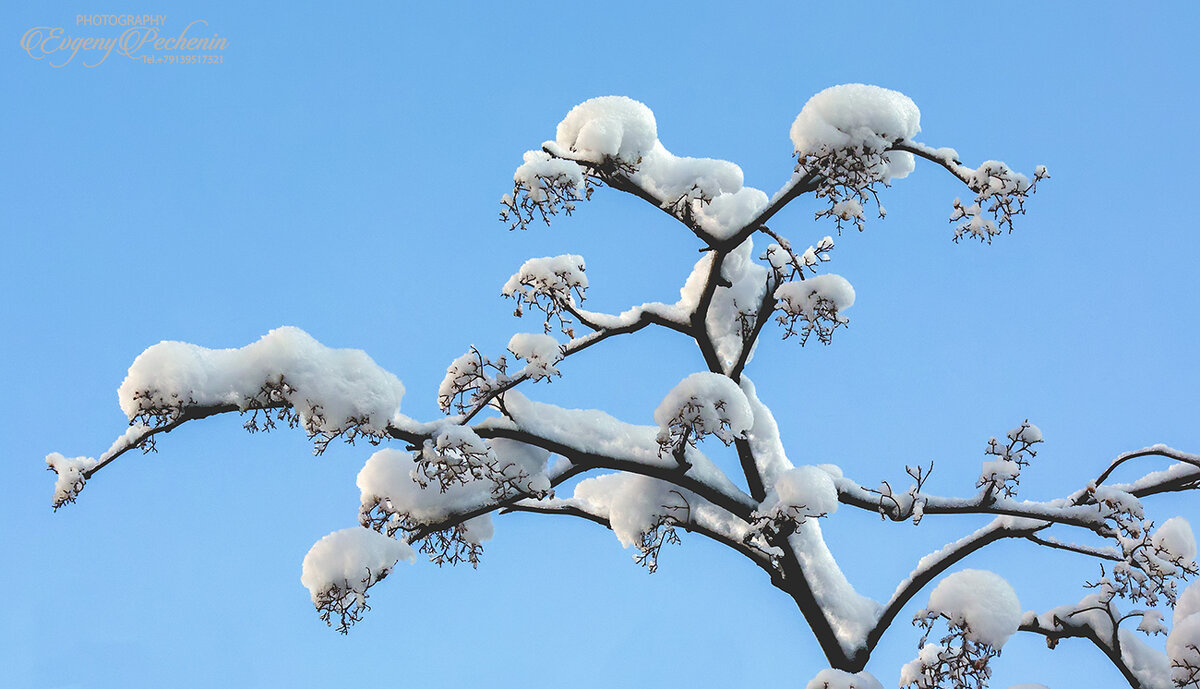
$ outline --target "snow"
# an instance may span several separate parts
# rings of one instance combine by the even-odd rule
[[[582,293],[588,286],[584,260],[581,256],[569,254],[550,257],[532,258],[524,262],[518,271],[512,275],[502,288],[502,293],[509,297],[521,297],[527,301],[532,301],[535,295],[542,295],[567,302],[571,297],[572,292]]]
[[[1197,579],[1187,586],[1183,592],[1177,599],[1173,614],[1173,625],[1178,625],[1182,620],[1191,615],[1200,612],[1200,579]]]
[[[388,511],[409,516],[418,523],[435,523],[445,520],[453,514],[467,511],[488,504],[491,500],[491,486],[483,481],[448,486],[446,491],[441,492],[436,488],[424,489],[411,477],[417,465],[412,453],[386,447],[373,453],[357,475],[356,484],[359,489],[362,508],[367,511],[381,501],[388,507]]]
[[[1163,615],[1161,611],[1153,610],[1145,610],[1141,612],[1141,619],[1136,630],[1148,634],[1163,634],[1167,633],[1167,629],[1163,621]]]
[[[51,470],[55,471],[57,475],[52,503],[55,508],[74,501],[86,482],[85,473],[93,469],[98,463],[96,459],[89,457],[77,457],[69,458],[57,452],[52,452],[45,457],[45,462]]]
[[[255,343],[236,349],[211,349],[188,343],[168,341],[150,347],[135,359],[118,392],[121,407],[130,420],[165,410],[175,415],[190,407],[230,405],[242,410],[258,405],[286,400],[299,416],[301,424],[312,433],[342,431],[349,425],[359,425],[364,431],[380,434],[398,413],[405,388],[397,377],[381,368],[361,350],[328,348],[297,327],[282,327],[271,331]]]
[[[905,664],[901,669],[899,681],[899,686],[904,687],[915,685],[921,689],[933,689],[937,686],[931,683],[929,678],[925,673],[926,668],[935,668],[939,665],[944,653],[947,653],[949,649],[944,645],[928,643],[919,650],[917,658]]]
[[[677,157],[656,140],[653,146],[644,156],[634,179],[641,182],[646,189],[659,198],[672,201],[682,198],[707,201],[722,195],[733,195],[743,190],[743,172],[740,167],[729,161],[706,158]]]
[[[754,456],[757,468],[765,485],[773,485],[780,473],[792,468],[792,462],[788,458],[782,444],[777,423],[769,408],[757,396],[755,385],[748,376],[742,375],[740,385],[745,394],[753,415],[753,424],[745,435]]]
[[[638,101],[622,96],[607,96],[588,100],[574,107],[557,126],[556,144],[573,152],[578,159],[600,164],[610,157],[626,163],[637,163],[643,155],[651,151],[657,141],[657,130],[654,115],[648,107]]]
[[[423,488],[413,477],[419,475],[417,461],[410,452],[386,448],[373,453],[357,476],[362,517],[378,506],[386,513],[400,516],[418,524],[437,524],[454,516],[484,510],[498,501],[496,480],[480,478],[441,485],[433,481]],[[550,482],[545,470],[549,452],[520,442],[499,438],[482,441],[470,428],[455,433],[453,424],[447,424],[421,451],[422,459],[436,458],[439,446],[447,448],[454,444],[451,438],[456,438],[469,447],[473,447],[490,460],[493,467],[492,476],[508,479],[530,493],[544,493],[550,490]],[[463,457],[461,452],[451,456]]]
[[[842,647],[850,653],[859,647],[878,618],[881,607],[878,602],[860,594],[854,589],[837,563],[824,540],[819,523],[814,520],[806,520],[798,525],[796,531],[787,540],[794,551],[801,566],[807,575],[812,592]]]
[[[1195,558],[1197,552],[1195,539],[1189,523],[1183,516],[1175,516],[1163,523],[1155,532],[1152,538],[1153,544],[1162,550],[1166,560],[1190,562]]]
[[[1188,664],[1194,667],[1200,667],[1200,621],[1200,614],[1192,614],[1176,624],[1170,634],[1166,644],[1166,652],[1172,666],[1171,674],[1174,679],[1181,681],[1188,679],[1189,675],[1188,671],[1181,666]]]
[[[807,684],[805,689],[883,689],[882,684],[874,677],[865,671],[854,674],[834,669],[826,669],[821,671]]]
[[[743,187],[737,191],[716,196],[710,202],[695,209],[695,215],[699,226],[712,237],[719,240],[727,239],[743,228],[768,206],[769,200],[764,191],[750,187]]]
[[[1011,440],[1031,444],[1041,442],[1045,439],[1040,428],[1035,425],[1025,422],[1020,426],[1010,430],[1006,436]]]
[[[663,517],[686,518],[688,502],[672,484],[653,478],[635,474],[617,473],[589,478],[579,482],[574,491],[574,498],[588,507],[588,511],[607,517],[614,533],[624,548],[640,543],[642,534],[651,531]]]
[[[753,417],[747,397],[736,383],[725,375],[708,372],[697,372],[686,377],[669,392],[654,412],[654,420],[659,426],[659,443],[666,443],[681,430],[690,431],[694,440],[709,435],[715,435],[728,446],[736,438],[743,437],[753,424]]]
[[[802,158],[807,155],[823,155],[839,149],[858,149],[879,154],[899,139],[910,140],[920,131],[920,112],[913,101],[899,92],[875,86],[862,84],[847,84],[827,88],[810,98],[792,124],[790,135],[796,153]],[[908,175],[916,167],[911,153],[893,151],[884,154],[877,176],[885,183]]]
[[[518,189],[525,189],[534,203],[548,201],[548,187],[578,189],[585,184],[586,171],[575,161],[600,165],[615,161],[621,165],[620,171],[664,208],[681,217],[690,219],[698,229],[715,239],[726,239],[745,226],[768,205],[767,195],[760,190],[744,186],[744,172],[736,164],[724,160],[678,156],[669,151],[658,139],[656,122],[652,111],[642,103],[625,97],[607,96],[588,100],[572,109],[558,125],[555,140],[542,145],[545,152],[530,151],[513,176]],[[552,163],[553,158],[563,159],[561,165]],[[508,196],[504,202],[511,207],[513,200]]]
[[[352,527],[330,533],[313,545],[303,560],[301,582],[309,590],[314,604],[319,606],[328,599],[331,588],[335,587],[343,595],[363,594],[370,586],[387,576],[401,559],[412,563],[417,555],[408,544],[361,527]]]
[[[1153,648],[1144,642],[1140,634],[1128,629],[1121,628],[1118,635],[1121,646],[1121,659],[1130,670],[1141,682],[1146,689],[1173,689],[1169,659],[1164,653]]]
[[[554,365],[563,359],[564,355],[562,347],[553,337],[544,334],[526,333],[517,333],[512,336],[508,345],[508,349],[517,358],[528,363],[518,375],[526,375],[535,380],[539,380],[562,374]]]
[[[646,467],[677,468],[674,457],[661,455],[657,438],[659,428],[626,423],[600,410],[580,409],[566,409],[553,405],[532,401],[516,390],[505,392],[505,407],[512,419],[485,420],[479,424],[481,429],[492,425],[521,429],[539,437],[577,451],[624,462],[631,462]],[[730,501],[746,505],[749,511],[754,506],[751,498],[742,491],[706,456],[696,448],[687,447],[686,460],[692,465],[685,476],[701,482]]]
[[[852,306],[855,300],[855,291],[849,282],[840,275],[830,273],[813,276],[806,279],[787,282],[777,288],[774,295],[779,302],[778,306],[786,313],[809,322],[814,322],[827,315],[822,310],[826,307],[832,311],[828,316],[841,324],[849,321],[842,313]]]
[[[944,578],[930,595],[928,611],[946,615],[953,624],[965,628],[969,639],[1001,649],[1020,625],[1022,613],[1016,593],[1008,582],[993,572],[983,570],[965,569],[954,573]]]
[[[764,502],[764,506],[769,506],[774,509],[785,509],[792,508],[801,513],[814,516],[833,514],[838,508],[837,492],[832,475],[817,466],[799,466],[781,473],[774,483],[771,491]]]
[[[438,387],[438,405],[444,411],[449,411],[456,397],[460,395],[464,398],[462,404],[469,406],[473,401],[467,393],[476,390],[483,392],[490,391],[489,385],[497,382],[488,376],[487,371],[488,362],[473,345],[468,351],[453,360],[447,368],[446,373]]]
[[[742,354],[745,345],[743,337],[743,322],[756,315],[765,292],[767,281],[767,268],[753,260],[753,241],[748,237],[743,243],[726,255],[721,267],[721,274],[729,285],[717,288],[710,303],[706,327],[723,368],[727,372],[731,371],[734,364]],[[702,271],[706,280],[710,266],[702,266],[697,262],[696,271]],[[752,359],[752,353],[746,360]]]
[[[513,176],[515,185],[526,190],[531,200],[538,203],[547,201],[554,187],[563,187],[577,189],[584,186],[586,174],[583,168],[577,163],[559,158],[554,158],[541,150],[531,150],[524,153],[523,164],[516,169]]]

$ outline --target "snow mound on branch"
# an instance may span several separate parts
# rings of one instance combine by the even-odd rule
[[[725,372],[731,371],[734,364],[744,352],[743,324],[756,315],[766,289],[768,269],[753,259],[753,240],[748,238],[726,256],[721,266],[721,275],[729,285],[719,288],[714,292],[705,325]],[[713,253],[707,252],[696,263],[680,291],[680,299],[673,307],[677,319],[686,323],[697,306],[712,271]],[[746,357],[747,362],[752,359],[753,349],[757,344],[756,339]]]
[[[684,508],[686,504],[676,492],[672,484],[649,477],[633,474],[608,474],[583,480],[575,488],[573,497],[589,506],[593,511],[608,518],[612,529],[623,547],[627,548],[639,542],[642,534],[652,531],[662,517],[671,516],[673,512]]]
[[[532,299],[537,294],[543,294],[566,301],[574,290],[579,291],[586,290],[588,282],[585,272],[585,260],[579,255],[566,254],[552,257],[531,258],[524,262],[518,271],[511,276],[502,288],[502,295],[511,297],[520,293]]]
[[[754,382],[747,376],[743,375],[740,384],[749,402],[755,421],[746,435],[760,473],[766,485],[772,485],[780,473],[793,467],[784,450],[779,434],[778,425],[768,406],[758,399]]]
[[[313,545],[303,560],[301,582],[309,590],[314,604],[320,605],[327,600],[333,587],[343,595],[354,594],[362,595],[370,586],[386,577],[400,560],[411,562],[417,558],[414,550],[407,544],[362,527],[352,527],[330,533]]]
[[[577,163],[559,158],[554,158],[544,151],[530,150],[523,155],[523,164],[516,169],[513,176],[515,185],[527,187],[530,198],[536,202],[543,202],[548,199],[551,187],[556,185],[578,189],[583,187],[585,182],[585,170]]]
[[[774,294],[779,306],[786,314],[810,322],[815,322],[822,318],[828,318],[842,324],[849,321],[842,313],[854,304],[856,295],[852,285],[840,275],[829,273],[812,276],[806,279],[787,282],[779,286]]]
[[[861,84],[846,84],[827,88],[810,98],[792,124],[790,135],[796,153],[802,158],[807,155],[822,155],[838,149],[858,149],[879,153],[900,139],[911,140],[920,130],[920,111],[913,101],[899,92],[876,86]],[[903,152],[889,152],[884,157],[885,163],[879,177],[885,182],[907,176],[915,167],[913,155]]]
[[[967,638],[1000,649],[1018,628],[1022,617],[1022,611],[1015,591],[1005,579],[990,571],[967,569],[952,574],[943,579],[930,595],[928,610],[946,615],[953,624],[967,629]]]
[[[236,349],[211,349],[182,342],[166,341],[150,347],[135,359],[118,391],[121,408],[131,420],[155,409],[176,410],[192,406],[232,405],[245,410],[255,401],[262,403],[285,400],[293,405],[305,428],[315,432],[341,430],[348,420],[361,420],[365,430],[382,431],[399,411],[405,387],[395,375],[379,367],[365,352],[355,349],[331,349],[296,327],[282,327],[271,331],[255,343]],[[265,394],[268,386],[273,386],[277,394]]]
[[[725,160],[676,156],[656,141],[654,148],[645,155],[632,178],[657,198],[661,199],[664,206],[686,211],[705,232],[718,239],[728,238],[757,215],[768,205],[769,199],[762,190],[744,186],[744,173],[738,165]]]
[[[804,571],[808,573],[813,594],[824,613],[843,648],[857,648],[878,619],[882,606],[876,601],[858,593],[842,571],[824,539],[819,523],[809,518],[797,524],[795,532],[787,539]]]
[[[92,469],[98,464],[97,460],[91,457],[79,457],[69,458],[57,452],[52,452],[46,456],[45,461],[49,468],[56,472],[57,476],[52,503],[56,508],[66,503],[73,502],[82,489],[86,479],[84,474]]]
[[[865,671],[853,674],[844,671],[833,669],[826,669],[821,671],[806,685],[806,689],[883,689],[882,684],[874,677]]]
[[[671,153],[656,140],[653,146],[643,157],[642,163],[638,166],[639,178],[651,192],[663,198],[674,199],[684,196],[695,198],[712,198],[724,194],[734,194],[742,189],[744,178],[742,169],[736,164],[724,160],[705,158],[680,157]]]
[[[422,487],[412,478],[418,465],[411,453],[388,448],[374,452],[357,475],[356,484],[360,491],[361,508],[365,513],[380,505],[387,514],[401,515],[418,524],[432,524],[442,522],[453,516],[490,506],[496,502],[494,495],[496,484],[491,480],[477,480],[446,485],[443,490],[436,486]],[[549,451],[508,439],[494,438],[486,442],[499,470],[522,477],[523,487],[532,492],[548,491],[551,485],[545,472]],[[483,515],[480,524],[485,520],[490,521],[489,515]]]
[[[1169,636],[1166,645],[1166,652],[1171,664],[1172,679],[1178,682],[1180,686],[1187,686],[1183,683],[1193,679],[1191,668],[1200,667],[1200,623],[1200,614],[1192,614],[1176,624]]]
[[[564,358],[562,347],[555,338],[545,334],[535,333],[517,333],[512,336],[508,345],[508,349],[515,357],[528,363],[522,371],[534,379],[538,380],[562,373],[554,365]]]
[[[671,435],[673,427],[681,425],[691,429],[695,439],[712,433],[728,445],[737,437],[743,437],[753,424],[753,416],[746,395],[735,382],[725,375],[708,372],[698,372],[688,376],[670,391],[654,412],[654,419],[660,428],[660,438]]]
[[[1173,624],[1177,625],[1184,619],[1200,611],[1200,578],[1192,582],[1177,599],[1173,615]]]
[[[598,163],[603,162],[607,158],[616,158],[625,163],[635,163],[652,150],[658,138],[655,118],[651,110],[641,102],[622,96],[605,96],[588,100],[574,107],[557,126],[556,143],[560,146],[573,151],[578,159]]]
[[[1183,516],[1176,516],[1167,520],[1157,529],[1152,538],[1153,544],[1164,551],[1165,558],[1174,561],[1190,562],[1196,557],[1197,548],[1193,532],[1188,521]]]
[[[807,515],[833,514],[838,508],[837,492],[832,475],[817,466],[798,466],[780,473],[763,505],[769,508],[792,509]]]

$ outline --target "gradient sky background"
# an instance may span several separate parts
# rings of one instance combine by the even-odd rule
[[[778,418],[793,462],[838,464],[865,485],[904,478],[904,463],[937,461],[930,491],[971,495],[987,439],[1031,418],[1048,440],[1022,482],[1026,498],[1047,499],[1075,490],[1119,452],[1158,442],[1200,452],[1195,345],[1200,329],[1195,220],[1196,3],[991,4],[969,12],[956,3],[687,4],[557,3],[548,8],[374,2],[349,6],[60,2],[0,6],[1,157],[9,169],[0,188],[2,341],[0,413],[11,435],[0,472],[0,672],[9,688],[477,686],[803,686],[824,664],[796,608],[750,564],[696,537],[663,552],[658,573],[649,577],[609,533],[587,523],[519,515],[501,518],[479,570],[405,566],[372,592],[373,611],[344,638],[319,622],[298,579],[302,556],[321,535],[356,522],[355,475],[372,448],[337,446],[315,459],[301,433],[244,434],[236,417],[189,426],[160,439],[158,455],[125,457],[92,480],[79,502],[53,515],[46,452],[99,455],[126,426],[114,393],[135,355],[164,338],[218,347],[244,346],[279,324],[298,325],[329,346],[362,348],[406,383],[405,413],[435,419],[436,388],[448,363],[472,344],[499,354],[512,333],[540,327],[513,319],[498,289],[525,258],[572,252],[587,258],[591,309],[615,311],[646,300],[673,301],[697,254],[695,237],[639,201],[603,189],[571,219],[510,233],[495,218],[524,150],[538,147],[570,107],[594,95],[627,94],[655,110],[662,142],[676,154],[728,158],[744,167],[747,183],[773,193],[792,169],[787,129],[809,96],[830,85],[863,81],[903,91],[921,107],[924,142],[957,148],[967,164],[997,157],[1026,172],[1043,162],[1053,174],[1013,233],[988,246],[952,243],[946,218],[960,187],[928,164],[884,194],[889,218],[839,238],[830,269],[853,282],[859,298],[832,347],[800,347],[768,328],[749,373]],[[222,65],[144,65],[116,55],[93,69],[34,61],[17,44],[30,26],[61,26],[80,36],[115,32],[73,26],[79,12],[165,13],[169,30],[200,18],[229,42]],[[670,334],[649,333],[567,361],[562,379],[528,389],[533,397],[649,423],[658,400],[701,359]],[[921,555],[983,523],[967,517],[896,525],[844,508],[823,525],[852,582],[872,597],[885,598]],[[1009,577],[1027,610],[1077,601],[1097,567],[1075,556],[1007,543],[965,561]],[[1015,638],[995,665],[994,688],[1034,680],[1059,689],[1121,685],[1097,650],[1077,641],[1047,652],[1040,637]],[[868,667],[888,687],[917,648],[906,611]],[[812,222],[813,201],[803,198],[771,224],[803,247],[834,229]],[[1151,516],[1200,515],[1195,495],[1156,501]]]

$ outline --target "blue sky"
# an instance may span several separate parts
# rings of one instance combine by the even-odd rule
[[[627,94],[654,109],[662,142],[676,154],[725,158],[743,166],[747,183],[773,192],[792,171],[788,126],[809,96],[834,83],[867,82],[903,91],[921,107],[924,142],[956,147],[968,164],[996,157],[1025,172],[1042,162],[1053,174],[1016,228],[990,246],[951,243],[946,217],[959,190],[945,173],[926,164],[884,194],[889,218],[839,238],[831,269],[853,282],[859,298],[832,347],[799,347],[768,332],[749,373],[778,416],[793,461],[838,464],[865,485],[902,478],[905,463],[936,461],[931,491],[970,494],[986,440],[1030,418],[1048,439],[1023,483],[1028,498],[1051,498],[1075,490],[1117,453],[1160,441],[1197,452],[1197,237],[1188,205],[1196,156],[1194,3],[1011,5],[969,11],[954,3],[766,4],[734,9],[723,3],[555,5],[552,9],[365,3],[336,9],[314,4],[247,8],[244,3],[93,5],[66,3],[0,6],[2,118],[0,156],[9,166],[0,189],[0,293],[5,294],[0,409],[11,436],[0,476],[0,586],[10,597],[0,617],[0,651],[7,687],[343,687],[381,679],[419,686],[801,686],[824,664],[795,607],[750,565],[696,538],[663,553],[658,574],[647,576],[610,534],[590,524],[506,516],[477,571],[416,563],[373,590],[371,614],[345,638],[323,627],[298,581],[300,560],[313,541],[356,520],[355,475],[371,448],[334,447],[317,459],[299,434],[246,435],[237,419],[219,419],[162,437],[159,455],[125,457],[96,477],[78,503],[52,515],[45,453],[99,454],[126,426],[114,393],[135,355],[163,338],[238,347],[285,323],[302,327],[329,346],[362,348],[406,383],[405,413],[431,420],[444,367],[471,344],[500,353],[512,333],[538,327],[514,320],[498,289],[525,258],[578,252],[587,258],[591,308],[615,312],[645,300],[673,300],[697,255],[695,239],[659,211],[607,190],[555,226],[510,233],[495,217],[523,151],[538,147],[571,106],[595,95]],[[32,60],[18,44],[31,26],[60,26],[87,36],[74,17],[81,12],[163,13],[174,30],[198,18],[229,41],[220,65],[141,64],[116,55],[94,68]],[[667,389],[703,362],[669,334],[653,333],[568,361],[561,380],[529,390],[542,400],[605,410],[644,424]],[[863,593],[884,598],[923,553],[974,528],[978,520],[950,519],[913,528],[842,510],[825,524],[835,554]],[[1071,556],[1005,544],[964,563],[1008,576],[1028,609],[1077,601],[1096,568]],[[997,664],[993,687],[1035,681],[1057,688],[1120,685],[1092,648],[1015,638]],[[889,687],[920,635],[903,623],[891,631],[869,668]],[[803,198],[771,224],[804,245],[830,232]],[[1191,496],[1157,501],[1151,515],[1199,514]]]

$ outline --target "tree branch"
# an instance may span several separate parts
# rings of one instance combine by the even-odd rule
[[[1092,625],[1086,622],[1075,622],[1054,616],[1057,629],[1044,628],[1036,618],[1019,626],[1018,630],[1039,634],[1046,637],[1048,645],[1052,648],[1063,638],[1082,638],[1090,641],[1105,654],[1133,689],[1148,689],[1125,662],[1119,649],[1106,641]],[[1118,632],[1114,625],[1114,636]]]
[[[1096,485],[1106,481],[1111,474],[1121,465],[1134,459],[1150,456],[1161,456],[1200,468],[1200,455],[1188,453],[1171,448],[1165,445],[1156,445],[1141,449],[1124,453],[1115,458],[1105,470],[1095,480]]]
[[[985,514],[1026,518],[1084,528],[1093,531],[1104,528],[1104,521],[1100,513],[1086,506],[1063,507],[1054,503],[1018,502],[1007,499],[999,499],[988,493],[984,492],[974,498],[948,498],[921,493],[923,515],[950,514]],[[880,496],[849,479],[839,479],[835,481],[839,502],[868,511],[883,514],[894,521],[905,521],[913,516],[912,509],[902,513],[894,509],[881,509]]]
[[[1097,548],[1059,541],[1056,539],[1045,539],[1039,538],[1033,535],[1027,535],[1025,539],[1039,545],[1055,549],[1059,549],[1101,559],[1118,562],[1123,559],[1110,548]]]
[[[921,590],[945,570],[969,555],[992,543],[1005,538],[1030,535],[1049,526],[1049,524],[1036,524],[1021,528],[1009,526],[1009,520],[998,518],[973,533],[921,559],[921,563],[910,574],[907,580],[901,584],[881,612],[878,620],[867,635],[866,646],[868,654],[873,650],[902,608]],[[926,563],[932,557],[932,562]]]
[[[501,509],[501,514],[509,512],[522,512],[542,514],[561,514],[583,518],[612,530],[609,519],[601,515],[585,510],[579,505],[559,503],[554,505],[535,501],[522,501]],[[691,520],[685,521],[673,521],[673,525],[683,527],[687,532],[699,534],[728,547],[743,555],[769,574],[774,573],[770,560],[765,554],[749,546],[703,526]]]
[[[748,522],[759,503],[740,491],[729,493],[680,471],[675,462],[653,465],[633,459],[600,454],[572,446],[565,440],[548,438],[517,428],[498,426],[478,427],[474,428],[481,438],[506,438],[544,449],[566,458],[576,466],[588,469],[605,469],[628,472],[658,479],[694,493],[713,504]]]

